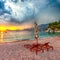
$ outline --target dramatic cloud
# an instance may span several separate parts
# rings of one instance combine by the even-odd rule
[[[29,23],[26,21],[30,21],[29,22],[33,20],[38,20],[36,21],[40,24],[47,23],[58,20],[60,19],[60,0],[0,0],[0,23],[6,22],[11,23],[22,23],[20,22],[25,23],[23,22],[27,23],[25,22]]]

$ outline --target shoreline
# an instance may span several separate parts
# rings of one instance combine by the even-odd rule
[[[60,30],[56,31],[54,32],[60,32]],[[44,31],[47,32],[48,34],[48,31]]]
[[[30,39],[26,40],[19,40],[10,41],[6,41],[0,42],[0,44],[9,43],[21,42],[25,42],[26,41],[26,42],[31,41],[35,41],[35,39]],[[54,39],[59,39],[60,37],[60,36],[53,36],[55,37],[51,37],[43,38],[39,38],[38,41],[42,40],[46,40],[49,39],[47,40]]]

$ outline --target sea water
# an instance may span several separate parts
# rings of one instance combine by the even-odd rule
[[[21,40],[27,40],[34,39],[34,32],[30,31],[23,31],[19,32],[10,32],[2,34],[5,36],[3,36],[3,40],[8,41]],[[53,34],[53,33],[42,32],[38,32],[39,38],[47,38],[51,37],[60,36],[60,32],[57,32]],[[0,33],[0,35],[1,35],[1,34]],[[0,37],[0,39],[1,39],[1,38]]]

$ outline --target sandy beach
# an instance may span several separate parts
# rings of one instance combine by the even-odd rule
[[[47,42],[50,42],[49,45],[53,46],[54,50],[53,51],[51,50],[47,52],[48,51],[44,51],[44,53],[40,52],[39,52],[37,56],[34,52],[29,51],[29,49],[26,49],[24,46],[24,44],[31,44],[37,42],[35,40],[31,40],[19,41],[12,42],[0,43],[0,60],[60,60],[60,36],[55,36],[57,37],[45,38],[41,38],[39,39],[39,43],[43,44]]]

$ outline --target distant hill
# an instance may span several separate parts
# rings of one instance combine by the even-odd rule
[[[49,24],[48,28],[50,28],[55,31],[58,30],[60,30],[60,20],[58,21],[56,21]]]
[[[48,24],[42,24],[38,26],[39,30],[40,31],[44,31],[48,28]]]
[[[40,31],[44,31],[48,28],[48,24],[42,24],[38,26],[38,30]],[[33,31],[35,29],[33,28],[29,29],[25,29],[24,31]]]

